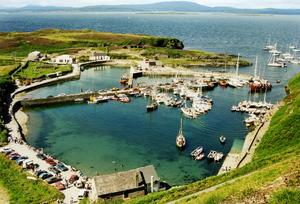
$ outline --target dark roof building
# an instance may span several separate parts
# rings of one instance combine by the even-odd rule
[[[97,176],[93,178],[92,185],[92,199],[95,200],[101,199],[104,200],[109,200],[124,199],[131,198],[147,194],[147,190],[151,182],[151,176],[153,182],[159,180],[159,179],[153,165],[143,167],[127,171],[110,174]]]

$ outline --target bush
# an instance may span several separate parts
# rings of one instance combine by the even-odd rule
[[[6,144],[7,144],[8,140],[8,133],[6,129],[5,129],[1,131],[0,134],[0,146],[2,146]]]

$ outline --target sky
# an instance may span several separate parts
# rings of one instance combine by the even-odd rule
[[[37,0],[0,0],[0,7],[20,7],[28,5],[57,6],[79,7],[93,5],[107,5],[130,4],[141,4],[159,2],[163,2],[172,1],[174,0],[142,0],[144,1],[138,0]],[[187,0],[189,1],[209,6],[227,6],[239,8],[300,8],[300,0]]]

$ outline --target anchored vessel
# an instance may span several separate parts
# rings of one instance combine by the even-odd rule
[[[129,80],[129,78],[127,74],[125,74],[127,73],[123,74],[120,80],[120,83],[123,84],[127,84]]]
[[[195,150],[194,149],[191,153],[191,157],[192,156],[194,160],[202,160],[205,156],[204,151],[203,153],[204,149],[202,146],[197,147]]]
[[[178,134],[176,138],[176,146],[181,149],[182,149],[184,148],[186,144],[186,140],[183,134],[183,128],[182,119],[181,117],[181,121],[180,128]]]
[[[249,85],[251,93],[252,92],[257,92],[261,91],[270,90],[272,89],[272,84],[267,80],[261,79],[257,74],[257,69],[258,59],[256,56],[256,59],[254,71],[254,78],[250,81]]]
[[[226,141],[226,137],[223,135],[221,135],[219,139],[222,144],[224,144]]]

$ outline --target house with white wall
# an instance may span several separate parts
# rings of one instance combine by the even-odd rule
[[[73,56],[69,55],[61,55],[59,56],[58,56],[54,58],[51,59],[52,63],[59,64],[71,64],[75,62],[75,58]]]
[[[96,52],[92,52],[91,56],[89,58],[90,61],[109,61],[111,59],[110,56],[109,56],[104,53]]]

